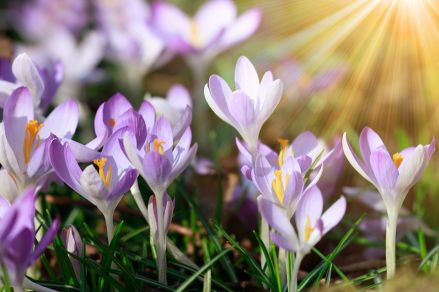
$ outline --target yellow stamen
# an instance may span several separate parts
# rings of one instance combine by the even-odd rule
[[[201,39],[200,30],[197,24],[194,20],[191,20],[190,23],[190,29],[189,38],[192,45],[196,47],[200,47],[201,45]]]
[[[272,182],[272,186],[280,202],[283,203],[283,199],[285,190],[284,185],[282,181],[282,171],[280,170],[276,170],[274,174],[275,174],[275,177]],[[288,175],[286,175],[285,182],[285,187],[288,183],[288,179],[289,179]]]
[[[400,154],[398,152],[394,154],[393,154],[392,158],[394,163],[395,164],[398,169],[399,167],[403,161],[404,159],[404,157]]]
[[[107,158],[105,157],[100,158],[102,159],[97,159],[93,160],[93,162],[99,169],[99,175],[103,181],[107,188],[109,188],[112,175],[112,164],[109,164],[107,171],[107,173],[106,174],[104,168],[107,162]]]
[[[112,127],[114,127],[116,123],[115,119],[111,118],[108,120],[108,124]]]
[[[311,224],[311,220],[309,216],[307,216],[307,220],[306,220],[304,233],[305,241],[307,241],[309,240],[311,235],[314,230],[314,229]]]
[[[40,138],[38,134],[39,130],[43,127],[43,124],[38,122],[37,120],[30,120],[27,124],[25,130],[25,134],[23,146],[23,150],[24,160],[27,165],[30,159],[31,153],[33,146],[35,147],[34,148],[38,147],[38,146],[40,142]],[[36,145],[34,145],[35,139],[37,140],[35,144]]]
[[[164,155],[164,148],[163,146],[166,142],[162,140],[156,138],[153,142],[154,150],[154,151],[159,153],[160,155]]]
[[[282,167],[285,155],[285,152],[289,141],[286,139],[278,139],[278,141],[281,147],[281,150],[280,150],[278,159],[279,167]]]

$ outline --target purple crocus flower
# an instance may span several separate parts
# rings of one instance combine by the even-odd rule
[[[0,107],[3,107],[6,100],[12,93],[16,89],[21,86],[26,86],[31,92],[35,109],[39,116],[42,116],[43,111],[47,108],[54,96],[63,78],[63,66],[58,61],[46,67],[40,68],[33,62],[27,54],[23,53],[15,58],[12,64],[6,59],[1,59],[0,61],[3,73],[0,76]]]
[[[178,84],[174,84],[168,91],[165,98],[157,97],[153,97],[145,99],[150,102],[154,108],[157,116],[156,118],[163,116],[173,125],[177,123],[181,116],[186,110],[188,107],[192,109],[192,102],[190,94],[185,86]]]
[[[256,158],[255,167],[252,172],[252,181],[265,199],[270,200],[278,204],[283,206],[288,217],[291,218],[295,211],[303,193],[305,193],[308,188],[312,188],[317,183],[322,171],[319,171],[319,175],[305,187],[305,183],[300,166],[297,160],[291,157],[282,161],[280,165],[274,168],[264,156],[261,155]]]
[[[103,57],[105,45],[105,39],[101,32],[95,31],[88,32],[78,41],[76,37],[67,30],[59,28],[47,34],[42,42],[31,45],[22,45],[18,47],[18,51],[28,53],[35,62],[43,67],[51,65],[55,60],[61,63],[64,69],[64,81],[59,91],[65,95],[68,93],[68,96],[75,96],[79,87],[83,82],[96,77],[96,67]]]
[[[150,103],[144,103],[141,109],[145,118],[151,119],[146,121],[147,127],[150,131],[145,142],[141,144],[129,131],[125,135],[123,141],[125,152],[132,165],[138,170],[140,174],[145,180],[155,195],[157,210],[157,214],[164,214],[163,210],[163,205],[164,195],[168,187],[189,165],[194,158],[197,150],[197,144],[191,146],[192,134],[189,126],[184,130],[178,142],[174,140],[176,127],[172,128],[170,122],[163,117],[159,118],[154,124],[155,115],[147,115],[146,112],[155,112]],[[158,238],[156,242],[157,258],[157,263],[159,274],[159,281],[166,284],[166,237],[164,220],[163,216],[157,216],[157,228]],[[183,123],[176,123],[180,125]]]
[[[77,126],[79,113],[77,104],[74,100],[70,99],[66,101],[54,109],[43,122],[36,119],[32,95],[30,90],[25,87],[20,87],[14,91],[6,101],[3,113],[4,120],[0,127],[0,163],[13,179],[19,192],[21,192],[29,186],[33,185],[39,188],[43,186],[51,168],[48,157],[48,146],[53,137],[50,135],[55,135],[61,139],[68,140],[72,138]]]
[[[192,133],[188,126],[174,147],[174,141],[173,130],[168,120],[163,117],[157,121],[145,142],[139,150],[135,145],[138,145],[133,136],[125,135],[123,143],[128,158],[132,164],[139,172],[146,181],[155,194],[164,194],[168,186],[172,183],[175,178],[183,172],[194,158],[197,148],[197,144],[191,146]]]
[[[284,81],[286,98],[294,100],[309,98],[317,94],[324,92],[333,88],[343,79],[347,72],[346,67],[341,64],[325,69],[311,75],[307,72],[303,65],[296,60],[288,58],[280,61],[273,71]]]
[[[5,268],[11,281],[12,285],[18,289],[22,289],[26,271],[38,258],[41,254],[51,242],[55,236],[59,226],[59,219],[56,219],[49,228],[47,232],[36,247],[34,246],[35,234],[35,227],[34,223],[35,215],[35,188],[29,188],[11,205],[4,199],[0,198],[0,220],[2,223],[0,226],[0,265]]]
[[[108,51],[108,56],[110,60],[115,61],[121,66],[121,77],[128,81],[132,85],[137,86],[141,85],[142,78],[147,73],[157,64],[164,48],[163,40],[153,32],[148,22],[150,16],[148,4],[144,1],[140,0],[110,1],[102,0],[94,0],[99,28],[102,30],[106,38]]]
[[[216,115],[236,129],[244,140],[248,147],[254,159],[256,155],[259,133],[263,125],[273,112],[280,100],[282,93],[282,84],[280,80],[273,80],[272,72],[266,72],[260,82],[257,72],[251,62],[245,57],[240,57],[237,62],[235,70],[235,78],[236,90],[232,92],[230,88],[224,80],[217,75],[212,75],[205,87],[204,94],[207,102]]]
[[[386,147],[380,137],[372,129],[365,127],[360,134],[360,149],[363,160],[360,160],[355,153],[347,140],[346,133],[343,136],[343,149],[346,157],[351,164],[362,176],[376,187],[381,196],[386,207],[388,217],[386,237],[386,252],[387,278],[393,278],[395,271],[395,242],[398,214],[405,198],[410,190],[420,178],[427,166],[431,157],[435,150],[435,139],[428,145],[419,145],[416,147],[410,147],[392,155],[390,155]]]
[[[315,246],[325,234],[338,224],[345,214],[346,206],[346,201],[343,196],[338,200],[322,214],[323,208],[323,197],[317,186],[313,186],[305,191],[297,207],[295,214],[296,230],[292,225],[289,215],[285,209],[280,205],[262,196],[258,197],[258,203],[261,214],[266,219],[268,223],[274,230],[271,234],[272,241],[279,247],[290,251],[295,252],[295,257],[294,270],[291,278],[290,291],[296,291],[297,283],[297,276],[301,262],[304,256],[310,252],[313,246]]]
[[[128,127],[138,136],[137,139],[143,142],[146,138],[146,132],[145,123],[141,115],[135,111],[129,101],[121,94],[117,93],[107,101],[101,104],[96,113],[94,123],[96,138],[87,144],[87,146],[93,149],[98,149],[102,147],[114,133],[123,128]]]
[[[253,34],[259,25],[261,16],[259,9],[252,9],[237,17],[237,10],[233,1],[229,0],[212,0],[205,3],[197,12],[193,18],[190,17],[177,7],[164,1],[155,1],[152,6],[151,24],[165,41],[169,50],[176,53],[193,56],[195,61],[205,63],[209,63],[216,55],[225,50],[244,40]]]
[[[67,144],[63,145],[58,139],[54,139],[50,145],[50,160],[54,170],[60,179],[79,194],[92,203],[101,211],[104,216],[107,226],[108,240],[110,243],[113,235],[113,216],[115,209],[125,193],[130,189],[137,177],[137,171],[132,168],[129,162],[125,157],[120,146],[119,141],[125,132],[130,131],[127,127],[116,132],[105,145],[101,154],[101,158],[93,160],[93,164],[97,165],[98,171],[93,165],[89,165],[82,171],[69,145]]]
[[[83,247],[82,241],[79,233],[75,226],[71,225],[64,228],[61,235],[61,239],[67,252],[77,256],[81,256]],[[69,258],[76,276],[79,282],[80,276],[80,262],[76,259],[70,256]]]
[[[20,32],[24,34],[28,38],[34,41],[44,41],[48,34],[55,29],[62,28],[67,30],[72,33],[77,33],[83,29],[87,23],[88,18],[87,13],[88,5],[86,0],[59,0],[55,2],[50,0],[36,0],[34,1],[28,1],[23,6],[18,8],[17,15],[12,20],[16,25]]]

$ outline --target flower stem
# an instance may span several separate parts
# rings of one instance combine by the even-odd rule
[[[203,150],[207,150],[209,145],[209,108],[205,100],[204,95],[204,86],[206,82],[206,77],[207,65],[204,61],[197,58],[191,57],[186,58],[186,62],[191,69],[194,82],[193,87],[192,94],[194,110],[193,115],[194,122],[192,124],[194,128],[196,136],[196,139],[199,145]]]
[[[279,248],[278,258],[279,266],[280,277],[282,285],[283,286],[287,281],[287,258],[288,254],[286,250],[281,248]]]
[[[156,242],[157,260],[157,265],[159,277],[159,282],[163,284],[167,284],[167,272],[166,249],[166,238],[164,222],[163,213],[164,215],[163,208],[163,198],[165,194],[161,193],[156,195],[157,217],[157,224],[158,238]]]
[[[194,269],[198,269],[199,267],[180,250],[172,242],[167,239],[166,238],[166,243],[167,249],[174,258],[178,261],[194,268]],[[134,184],[131,188],[131,192],[140,211],[147,223],[149,224],[148,213],[147,208],[143,200],[137,181],[136,180]]]
[[[113,217],[114,211],[110,210],[104,213],[104,217],[106,225],[107,235],[108,244],[110,245],[111,242],[114,234],[114,228]]]
[[[269,226],[267,221],[261,216],[260,234],[262,241],[264,245],[267,249],[268,250],[270,244],[269,233]],[[261,268],[263,269],[266,263],[266,258],[261,248],[261,256],[260,254],[261,262]]]
[[[296,252],[295,258],[293,271],[289,288],[289,292],[293,292],[297,291],[297,285],[298,275],[300,268],[301,263],[304,256],[302,253],[298,252],[297,254]]]
[[[386,229],[386,263],[387,275],[387,279],[393,278],[395,274],[396,258],[395,252],[396,240],[396,231],[398,215],[398,212],[394,210],[388,210],[388,217]]]
[[[141,213],[145,219],[147,222],[148,220],[148,213],[147,208],[143,200],[140,190],[137,180],[136,180],[130,190],[135,201]]]

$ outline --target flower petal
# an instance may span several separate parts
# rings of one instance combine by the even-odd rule
[[[172,168],[171,162],[165,156],[155,152],[150,152],[145,155],[143,162],[143,166],[144,178],[153,192],[158,193],[163,192],[168,186]]]
[[[79,109],[77,103],[74,99],[69,99],[64,102],[55,108],[49,115],[44,122],[44,126],[39,132],[41,139],[48,138],[50,134],[54,134],[59,138],[65,138],[69,139],[73,137],[77,127],[79,118]]]
[[[346,209],[346,200],[344,196],[341,196],[336,202],[331,205],[331,207],[326,210],[323,214],[321,218],[321,219],[323,223],[323,229],[322,234],[325,234],[341,221],[345,213]]]
[[[306,242],[305,237],[305,232],[307,225],[308,218],[310,221],[311,227],[315,227],[317,223],[321,216],[323,208],[323,198],[321,193],[319,189],[315,186],[308,189],[303,195],[296,210],[295,215],[296,224],[299,236],[302,242]]]
[[[41,254],[53,240],[57,233],[60,225],[60,219],[56,218],[51,225],[41,240],[36,247],[32,255],[31,263],[37,260]]]
[[[51,142],[49,149],[50,155],[49,153],[50,160],[54,170],[60,179],[79,194],[83,194],[85,192],[79,182],[82,172],[73,154],[68,145],[62,145],[58,139],[56,139]]]
[[[280,206],[276,203],[270,200],[266,199],[261,196],[257,197],[258,205],[261,214],[271,227],[281,234],[288,237],[295,233],[292,225],[289,219],[285,214],[285,210]]]
[[[240,42],[246,39],[255,33],[261,21],[261,11],[258,9],[252,9],[247,11],[241,15],[226,29],[221,38],[220,45],[222,50],[231,47]]]
[[[1,169],[0,172],[0,199],[1,199],[5,198],[7,201],[12,202],[20,195],[20,193],[17,187],[17,186],[11,176],[6,169]],[[1,210],[0,211],[0,221],[2,217]],[[0,201],[0,209],[3,209],[2,208],[1,203]]]
[[[347,159],[355,170],[364,178],[370,182],[375,185],[374,178],[369,176],[369,174],[373,175],[369,169],[369,168],[365,166],[363,161],[360,160],[354,152],[347,139],[346,133],[343,134],[342,142],[343,150],[345,155]]]
[[[20,87],[12,93],[10,97],[6,102],[3,113],[5,134],[8,142],[13,151],[21,169],[25,170],[25,164],[24,160],[23,147],[26,126],[29,120],[34,120],[34,107],[30,91],[25,87]]]
[[[192,108],[192,103],[191,96],[188,90],[183,85],[177,84],[171,87],[168,92],[166,96],[166,100],[176,108],[180,111],[184,111],[186,108],[188,106]]]
[[[183,112],[181,114],[176,122],[173,126],[173,137],[174,141],[179,140],[183,134],[190,125],[192,120],[192,108],[188,106],[187,106]]]
[[[392,189],[395,185],[399,174],[398,169],[393,162],[391,157],[389,153],[383,148],[379,148],[371,152],[370,159],[370,166],[374,174],[377,184],[378,188],[388,189]]]
[[[229,110],[233,118],[236,122],[235,126],[242,136],[245,134],[252,134],[246,132],[249,128],[253,128],[259,126],[255,124],[257,115],[256,115],[254,102],[244,91],[239,90],[234,92],[230,98],[229,103]]]
[[[230,125],[234,126],[234,120],[231,116],[229,109],[227,100],[228,100],[232,93],[231,89],[228,85],[222,78],[217,75],[212,75],[209,79],[209,83],[205,86],[204,91],[205,98],[207,103],[217,116]]]
[[[14,74],[18,81],[29,89],[33,98],[33,102],[35,107],[39,106],[44,89],[44,84],[42,79],[38,70],[28,55],[23,53],[16,57],[12,65],[12,70]]]
[[[258,97],[259,82],[259,78],[255,68],[247,57],[241,56],[238,60],[236,64],[235,71],[235,81],[236,89],[240,89],[246,93],[250,98],[255,99]]]
[[[122,149],[127,157],[131,163],[139,172],[144,178],[145,176],[143,169],[143,164],[138,152],[137,148],[134,146],[136,142],[132,142],[136,140],[134,134],[128,131],[128,132],[124,133],[123,142],[123,147]]]
[[[429,159],[429,156],[423,145],[418,145],[414,150],[409,153],[405,153],[404,159],[398,169],[399,171],[399,175],[396,182],[396,188],[400,194],[407,194],[408,190],[415,184],[420,177],[424,170],[424,161]]]
[[[198,27],[199,31],[199,36],[201,44],[205,45],[209,44],[218,39],[218,38],[229,24],[232,23],[236,16],[236,7],[233,1],[227,0],[215,0],[213,1],[207,1],[197,12],[194,18],[195,22]]]

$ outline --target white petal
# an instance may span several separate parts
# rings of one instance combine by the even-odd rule
[[[343,149],[343,150],[347,159],[355,170],[367,180],[373,184],[376,185],[373,181],[367,174],[363,168],[360,164],[361,163],[362,163],[353,151],[347,140],[346,131],[343,135],[342,143]]]
[[[35,108],[39,105],[44,88],[44,84],[42,80],[38,70],[28,55],[23,53],[16,57],[12,65],[12,70],[14,75],[20,83],[29,88],[33,98]]]
[[[125,133],[124,137],[123,138],[123,144],[126,156],[129,159],[131,163],[144,178],[143,164],[139,156],[137,148],[135,148],[133,142],[132,144],[132,139],[135,137],[130,136],[130,133]]]
[[[413,151],[409,157],[405,157],[398,170],[399,174],[395,187],[398,193],[402,194],[406,194],[409,189],[416,183],[415,179],[418,177],[418,173],[423,170],[424,159],[427,159],[427,153],[425,149],[422,145],[418,145],[414,151]]]

